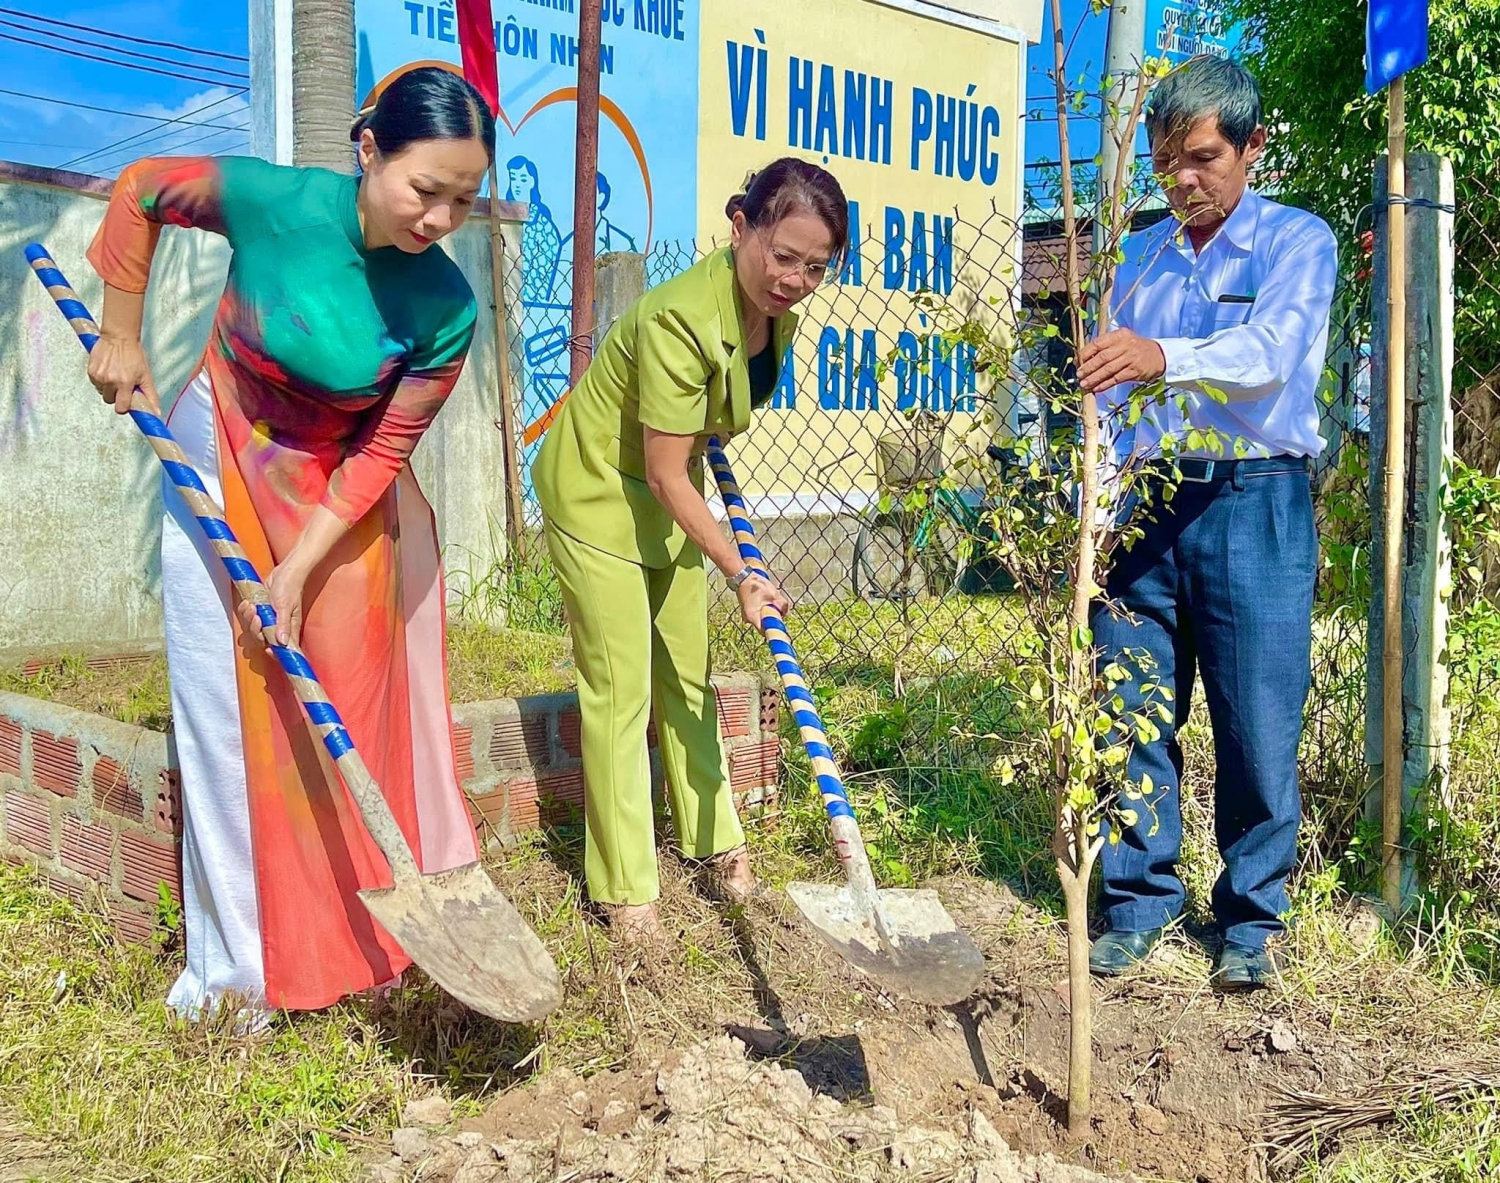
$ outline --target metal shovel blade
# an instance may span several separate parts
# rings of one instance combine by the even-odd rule
[[[562,1000],[562,981],[545,947],[477,862],[457,868],[429,875],[401,875],[391,888],[360,890],[359,898],[402,948],[439,986],[470,1008],[505,1023],[538,1021],[555,1010]]]
[[[848,961],[884,987],[913,1000],[943,1007],[964,1001],[976,992],[985,974],[982,954],[968,937],[959,931],[934,890],[887,889],[877,892],[882,924],[890,940],[886,940],[877,928],[871,908],[860,905],[849,887],[795,882],[787,885],[787,893],[817,933]]]

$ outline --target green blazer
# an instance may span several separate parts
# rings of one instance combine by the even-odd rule
[[[729,248],[718,249],[693,267],[646,293],[611,328],[589,367],[551,425],[532,467],[533,484],[548,525],[594,548],[656,569],[673,564],[687,539],[646,485],[642,424],[669,434],[730,437],[749,428],[751,389],[733,260]],[[797,317],[788,312],[773,323],[773,345],[783,361],[796,333]],[[700,449],[689,474],[701,489],[703,467]]]

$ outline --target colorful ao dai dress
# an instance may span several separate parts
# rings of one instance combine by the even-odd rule
[[[357,207],[358,180],[323,170],[283,168],[250,158],[144,159],[122,172],[88,257],[106,283],[125,291],[144,292],[161,226],[192,226],[226,236],[234,254],[199,374],[175,401],[169,421],[263,576],[291,551],[314,508],[328,506],[350,529],[306,586],[301,641],[425,871],[447,869],[477,858],[475,838],[458,785],[446,677],[444,595],[433,516],[407,460],[455,385],[472,340],[477,306],[461,271],[439,248],[412,255],[393,247],[366,250]],[[313,1009],[395,978],[410,961],[355,897],[359,889],[390,885],[389,870],[272,657],[242,636],[226,577],[174,489],[165,484],[163,592],[176,743],[182,777],[186,966],[168,1001],[188,1015],[227,997],[270,1008]]]

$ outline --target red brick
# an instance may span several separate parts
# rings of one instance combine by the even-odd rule
[[[543,776],[537,781],[536,796],[540,807],[541,819],[547,825],[563,824],[575,820],[582,810],[584,802],[584,785],[582,768]]]
[[[515,832],[531,829],[543,824],[554,825],[573,821],[582,809],[584,789],[582,769],[575,769],[565,772],[548,774],[538,778],[517,778],[507,785],[510,825]]]
[[[509,805],[509,819],[513,833],[536,829],[540,823],[537,781],[528,778],[510,782],[503,796],[508,797]]]
[[[153,820],[156,829],[164,833],[181,834],[182,816],[180,777],[178,769],[163,769],[158,773],[157,786],[153,808]]]
[[[731,785],[735,791],[775,785],[778,779],[779,743],[774,737],[740,747],[730,753]]]
[[[5,821],[7,837],[12,844],[23,846],[37,854],[51,859],[53,853],[52,830],[50,812],[47,801],[18,792],[7,792],[5,796]]]
[[[73,797],[76,793],[82,770],[76,740],[68,737],[59,738],[44,732],[32,731],[32,779],[35,784],[64,796]]]
[[[98,757],[91,776],[94,806],[104,809],[134,821],[140,821],[143,816],[143,803],[138,789],[131,784],[125,771],[110,757]]]
[[[21,747],[23,730],[20,725],[7,717],[0,717],[0,772],[19,777],[21,773]]]
[[[466,726],[455,726],[453,730],[453,738],[455,749],[457,776],[461,785],[470,779],[474,775],[473,729]]]
[[[472,823],[477,831],[502,825],[505,818],[506,795],[503,786],[488,792],[480,793],[465,789],[463,795]]]
[[[748,688],[740,687],[716,688],[720,733],[727,738],[739,738],[749,735],[751,726],[752,694]]]
[[[73,815],[65,815],[62,820],[61,835],[61,855],[63,865],[100,882],[108,883],[111,877],[113,832],[106,826],[85,822]]]
[[[499,720],[495,725],[490,745],[490,755],[496,766],[503,769],[524,769],[545,767],[549,761],[546,715],[534,715],[527,717],[510,717]]]
[[[86,668],[98,671],[110,671],[147,664],[155,660],[155,654],[146,652],[99,655],[85,659],[84,664]],[[48,668],[57,668],[61,664],[57,658],[34,657],[27,660],[22,667],[23,677],[31,678]]]
[[[774,687],[768,686],[762,688],[760,695],[760,723],[761,731],[767,733],[776,733],[779,727],[781,700],[781,692]]]
[[[158,885],[163,882],[167,883],[173,899],[181,902],[180,852],[177,844],[160,837],[122,830],[120,837],[121,875],[121,889],[126,896],[152,904],[158,899]]]
[[[71,878],[53,875],[48,877],[48,886],[53,893],[81,906],[90,902],[97,897],[97,885],[90,882],[80,882]]]
[[[559,717],[559,735],[561,748],[570,757],[581,758],[581,717],[575,709],[562,713]]]
[[[154,912],[145,912],[118,906],[110,908],[110,917],[114,931],[118,939],[127,944],[137,944],[146,942],[155,931],[156,925]]]

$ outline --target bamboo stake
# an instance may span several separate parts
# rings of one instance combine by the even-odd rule
[[[1407,256],[1405,194],[1406,137],[1404,79],[1399,77],[1390,84],[1388,131],[1388,368],[1384,487],[1385,491],[1382,758],[1383,895],[1388,907],[1399,910],[1402,900],[1403,858],[1401,846],[1404,790],[1403,633],[1402,587],[1405,504],[1406,398],[1406,286]]]
[[[492,163],[489,174],[490,198],[490,244],[495,314],[495,328],[499,378],[500,429],[504,438],[503,465],[507,510],[507,540],[512,558],[523,558],[523,531],[524,525],[521,476],[517,446],[515,399],[510,362],[510,342],[507,289],[505,279],[505,246],[499,211],[498,171]]]

